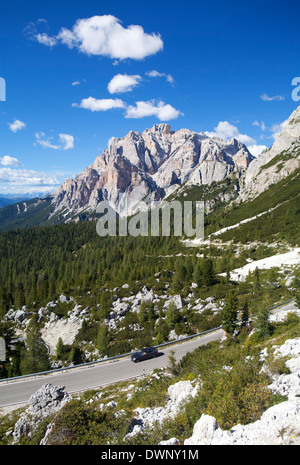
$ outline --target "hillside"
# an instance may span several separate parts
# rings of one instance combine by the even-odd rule
[[[0,231],[11,230],[18,228],[24,228],[32,226],[47,224],[52,224],[49,221],[49,215],[52,210],[51,203],[51,197],[47,197],[46,199],[41,199],[37,198],[8,205],[5,207],[0,209]]]
[[[167,369],[157,370],[143,377],[69,396],[64,387],[45,384],[29,398],[28,405],[2,412],[0,431],[1,444],[52,445],[107,445],[129,446],[144,445],[226,445],[300,445],[299,416],[299,365],[300,347],[299,314],[279,315],[271,320],[270,333],[264,337],[259,336],[256,329],[250,333],[246,328],[242,328],[235,342],[215,342],[189,353],[177,363],[170,359]]]
[[[235,243],[245,243],[253,241],[266,242],[270,243],[275,242],[286,241],[292,245],[299,245],[299,219],[300,169],[296,168],[293,172],[274,184],[254,198],[243,202],[227,202],[223,200],[231,186],[231,191],[234,190],[234,183],[230,183],[228,177],[226,189],[223,184],[217,184],[206,189],[205,195],[208,199],[208,205],[211,201],[216,207],[206,216],[205,223],[206,238],[219,239],[225,242],[231,240]],[[184,199],[196,199],[199,195],[203,195],[203,191],[195,186],[184,193]],[[214,197],[210,201],[210,196]],[[215,191],[217,195],[213,195]]]

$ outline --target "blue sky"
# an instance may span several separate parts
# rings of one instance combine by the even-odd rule
[[[0,101],[0,193],[53,192],[62,181],[79,173],[106,149],[110,137],[123,137],[131,130],[141,132],[157,123],[168,122],[173,130],[184,128],[228,138],[234,136],[246,144],[253,154],[258,155],[262,148],[271,146],[281,125],[300,104],[292,99],[292,79],[300,75],[300,53],[299,2],[291,1],[276,3],[270,1],[218,2],[154,0],[150,2],[86,0],[82,2],[66,1],[0,0],[0,76],[6,81],[6,101]]]

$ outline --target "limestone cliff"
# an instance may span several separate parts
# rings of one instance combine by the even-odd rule
[[[239,199],[243,201],[255,197],[269,188],[273,184],[288,176],[300,166],[300,105],[284,123],[282,129],[271,148],[265,151],[252,162],[243,176],[241,184],[241,190],[239,194]]]
[[[66,180],[53,195],[54,213],[65,209],[67,215],[79,213],[85,210],[94,210],[100,201],[106,200],[119,212],[121,208],[120,201],[126,199],[129,209],[142,199],[150,205],[153,200],[161,200],[185,182],[195,185],[210,184],[214,181],[221,181],[230,174],[233,170],[244,171],[254,158],[243,144],[232,138],[229,142],[185,129],[173,132],[168,124],[157,124],[141,133],[131,131],[123,138],[115,138],[111,140],[108,149],[98,156],[95,161],[80,174],[73,179]]]

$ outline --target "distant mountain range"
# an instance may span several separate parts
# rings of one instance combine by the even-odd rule
[[[0,210],[0,230],[42,224],[51,224],[73,220],[77,221],[86,219],[93,215],[96,207],[102,200],[107,200],[116,211],[120,213],[121,203],[125,199],[132,212],[140,199],[150,205],[154,202],[183,195],[184,191],[192,186],[202,187],[211,186],[208,210],[213,209],[217,199],[222,199],[222,202],[245,202],[258,196],[272,185],[287,177],[300,166],[300,105],[289,118],[271,148],[266,150],[256,158],[252,156],[245,145],[233,138],[228,141],[210,137],[204,133],[197,133],[187,129],[172,132],[169,124],[157,124],[141,133],[131,131],[123,138],[115,138],[111,140],[107,149],[96,158],[94,162],[73,179],[68,179],[53,193],[41,198],[25,200],[6,206]],[[234,180],[232,189],[224,191],[223,187],[227,180]],[[213,192],[214,185],[220,186]],[[204,196],[201,200],[208,200]]]
[[[46,193],[34,192],[32,193],[27,193],[21,194],[17,193],[7,194],[1,194],[0,192],[0,208],[2,208],[8,205],[9,205],[27,200],[35,198],[42,197],[46,195]]]

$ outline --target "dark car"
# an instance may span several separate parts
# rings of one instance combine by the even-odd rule
[[[138,362],[156,357],[159,355],[158,350],[155,348],[149,347],[151,348],[144,348],[137,352],[132,355],[131,356],[131,360],[136,363],[137,362]]]

